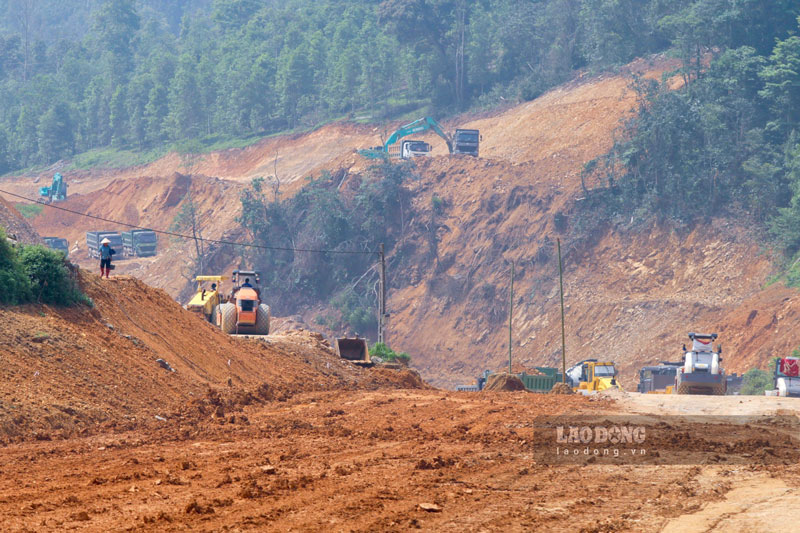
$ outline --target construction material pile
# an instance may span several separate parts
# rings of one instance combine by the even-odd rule
[[[549,394],[573,394],[573,390],[568,384],[563,382],[559,382],[554,385]]]
[[[496,373],[489,376],[487,383],[483,390],[490,391],[522,391],[526,390],[524,385],[517,375],[506,373]]]

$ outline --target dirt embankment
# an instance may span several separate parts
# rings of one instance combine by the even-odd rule
[[[85,306],[65,309],[34,305],[0,309],[0,351],[4,358],[0,370],[0,443],[31,437],[46,439],[81,434],[103,428],[124,429],[145,428],[166,423],[177,426],[194,416],[224,416],[226,406],[239,408],[243,405],[289,397],[303,391],[391,386],[414,387],[406,372],[367,371],[337,358],[321,336],[306,332],[292,332],[271,337],[268,342],[232,338],[175,303],[169,295],[128,276],[104,281],[84,271],[81,275],[82,287],[95,304],[93,310]]]
[[[0,227],[2,227],[8,237],[27,244],[42,244],[41,236],[35,230],[22,216],[11,203],[0,197]]]

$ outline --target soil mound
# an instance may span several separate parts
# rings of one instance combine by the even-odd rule
[[[395,369],[376,367],[371,370],[371,374],[377,385],[386,386],[402,389],[432,389],[432,387],[423,381],[420,375],[416,370],[407,368]]]
[[[43,242],[40,236],[34,229],[16,209],[14,206],[0,196],[0,225],[5,231],[7,236],[26,244],[40,244]]]
[[[554,385],[551,390],[549,394],[574,394],[574,392],[570,386],[566,383],[560,382]]]
[[[497,373],[489,376],[487,383],[483,390],[492,391],[522,391],[526,390],[524,385],[520,379],[515,374],[501,373]]]
[[[402,373],[386,375],[361,368],[337,357],[321,335],[302,331],[256,340],[230,337],[175,302],[165,291],[151,288],[136,278],[122,276],[107,280],[81,270],[79,276],[84,292],[93,300],[93,307],[55,308],[37,305],[0,309],[0,353],[4,354],[0,371],[0,444],[33,437],[46,440],[108,429],[123,430],[162,424],[173,424],[188,417],[216,416],[249,403],[285,399],[301,392],[349,389],[403,388],[422,387],[421,380]]]

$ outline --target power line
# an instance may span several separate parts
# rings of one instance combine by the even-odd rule
[[[221,240],[197,237],[164,230],[159,230],[136,225],[84,213],[53,204],[42,203],[24,196],[0,189],[1,193],[47,207],[71,213],[77,215],[127,227],[152,231],[157,233],[180,238],[200,241],[219,244],[261,249],[281,251],[340,254],[367,255],[380,255],[379,251],[334,250],[326,249],[310,249],[283,247],[278,247]]]

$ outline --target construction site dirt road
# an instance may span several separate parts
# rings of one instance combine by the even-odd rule
[[[303,393],[285,401],[192,420],[168,419],[148,432],[102,433],[85,438],[24,443],[5,447],[0,486],[0,519],[6,531],[396,531],[416,529],[431,531],[759,531],[792,530],[800,516],[795,503],[800,495],[800,473],[795,450],[775,448],[781,464],[764,463],[761,430],[743,434],[737,457],[707,458],[706,464],[618,466],[592,464],[589,459],[570,466],[539,465],[531,448],[533,419],[540,414],[591,413],[620,414],[635,399],[503,393],[460,393],[418,390],[381,390],[375,391]],[[709,425],[704,438],[723,448],[730,435]],[[762,413],[775,413],[775,403],[760,397],[757,402]],[[781,411],[797,414],[800,399],[782,402]],[[694,397],[696,405],[710,407],[718,398]],[[660,451],[682,443],[661,442]],[[666,405],[677,398],[663,397]]]

